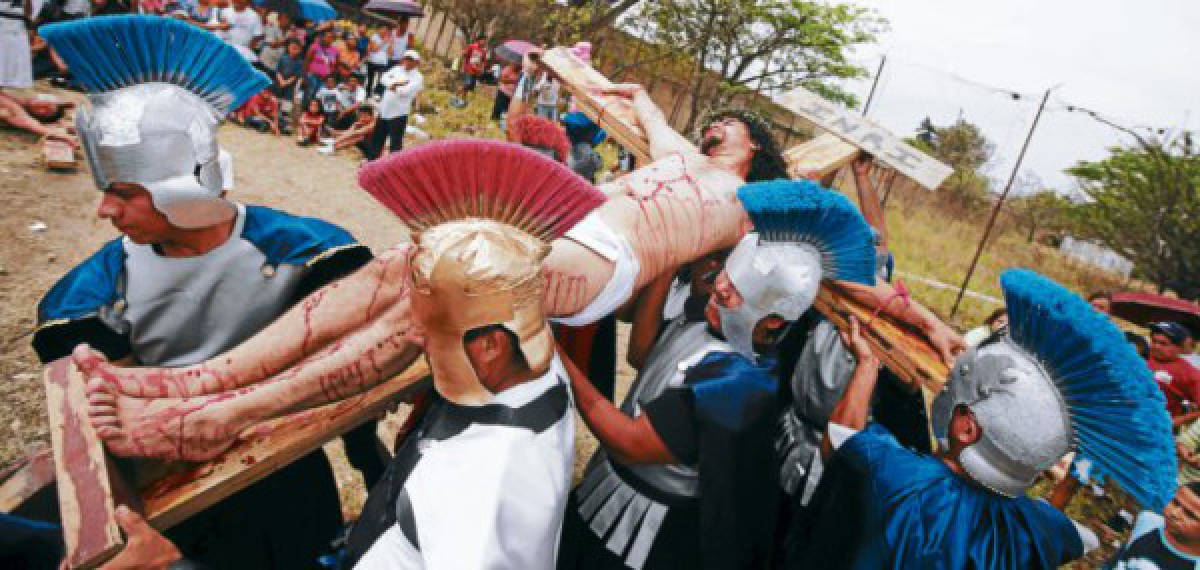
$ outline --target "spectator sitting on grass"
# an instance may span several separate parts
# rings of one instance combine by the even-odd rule
[[[375,109],[369,105],[363,105],[358,110],[355,122],[344,130],[331,130],[335,138],[334,149],[339,150],[353,146],[357,146],[365,155],[369,150],[367,144],[367,138],[375,128],[376,122]]]
[[[312,99],[308,103],[307,109],[300,118],[296,128],[297,140],[297,144],[304,146],[312,144],[318,141],[320,133],[325,121],[325,114],[322,112],[320,103],[316,99]]]
[[[1178,568],[1194,568],[1200,565],[1200,483],[1194,482],[1179,486],[1175,497],[1164,509],[1162,514],[1145,510],[1138,516],[1128,543],[1105,567],[1114,570],[1164,570]]]
[[[347,129],[357,121],[357,113],[366,100],[366,90],[361,86],[357,77],[352,75],[346,78],[338,87],[337,92],[339,110],[330,124],[330,129],[343,130]]]
[[[0,91],[0,124],[5,124],[40,136],[64,141],[75,148],[79,143],[58,124],[63,117],[66,109],[74,105],[73,103],[37,96],[30,98],[18,97]]]

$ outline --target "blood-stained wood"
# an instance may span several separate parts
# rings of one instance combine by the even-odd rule
[[[165,529],[214,504],[318,448],[331,439],[349,431],[393,405],[401,393],[428,389],[429,383],[421,380],[430,373],[422,358],[403,373],[362,394],[332,404],[269,421],[244,432],[235,445],[218,457],[208,462],[190,465],[142,487],[138,492],[143,501],[147,520],[158,529]]]
[[[0,512],[11,513],[40,490],[51,484],[55,481],[55,466],[52,448],[47,448],[13,464],[0,475]]]
[[[53,459],[56,469],[59,503],[66,549],[65,562],[69,568],[93,568],[111,557],[122,545],[120,530],[115,519],[115,509],[105,453],[100,439],[88,420],[85,378],[67,356],[47,365],[44,376],[50,434],[53,446]]]

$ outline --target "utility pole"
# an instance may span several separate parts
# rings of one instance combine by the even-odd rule
[[[863,108],[862,115],[866,116],[874,97],[886,60],[886,54],[881,56],[881,60],[878,67],[870,90],[866,101]]]
[[[1046,90],[1019,154],[1002,193],[992,209],[982,237],[979,243],[950,313],[950,317],[954,317],[960,305],[965,292],[976,268],[979,259],[993,228],[1000,209],[1013,185],[1050,94],[1057,86]]]

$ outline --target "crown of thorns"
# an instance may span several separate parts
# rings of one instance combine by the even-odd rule
[[[693,138],[700,138],[706,126],[719,119],[732,117],[764,132],[770,132],[772,122],[763,115],[755,111],[744,108],[726,107],[722,108],[711,108],[702,115],[702,119],[696,125]]]

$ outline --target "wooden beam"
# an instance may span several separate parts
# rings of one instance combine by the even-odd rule
[[[825,133],[782,152],[786,162],[789,176],[794,179],[800,179],[814,177],[819,179],[830,173],[838,170],[853,160],[860,153],[858,148],[833,135]]]
[[[243,432],[235,445],[220,456],[210,461],[178,470],[139,489],[147,520],[160,531],[174,525],[315,450],[331,439],[347,432],[395,404],[400,394],[426,389],[429,371],[423,358],[404,372],[364,393],[339,402],[269,421]]]
[[[45,166],[50,169],[55,170],[65,170],[72,171],[77,169],[78,163],[73,149],[70,145],[63,141],[46,137],[42,140],[42,153]]]
[[[115,507],[106,456],[100,439],[87,416],[86,379],[67,356],[53,362],[46,369],[44,375],[49,425],[58,485],[58,494],[66,551],[65,562],[68,568],[94,568],[108,559],[121,548],[122,540],[115,518]]]
[[[873,121],[841,107],[802,88],[796,88],[774,99],[776,103],[794,113],[810,125],[828,132],[859,148],[872,153],[876,158],[929,190],[935,190],[954,170],[950,167],[916,149]]]
[[[613,85],[611,81],[587,64],[575,57],[567,48],[557,47],[542,53],[541,63],[560,80],[562,84],[574,97],[580,108],[622,146],[634,154],[640,164],[648,164],[650,160],[649,146],[644,132],[639,125],[631,103],[625,98],[600,95],[595,91]]]

